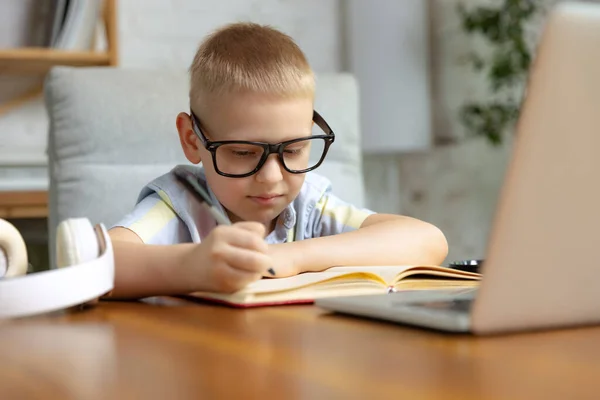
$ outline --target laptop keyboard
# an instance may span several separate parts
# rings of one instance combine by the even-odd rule
[[[412,306],[423,307],[428,309],[443,310],[459,312],[463,313],[470,312],[473,303],[473,299],[456,299],[452,300],[432,301],[425,302],[409,303],[405,305]]]
[[[471,308],[473,303],[473,299],[457,299],[450,302],[450,306],[449,308],[455,311],[468,312]]]

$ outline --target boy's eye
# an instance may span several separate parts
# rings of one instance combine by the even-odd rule
[[[250,145],[227,144],[219,147],[218,155],[223,156],[235,158],[254,158],[262,156],[263,150],[261,147]]]
[[[291,145],[284,148],[284,153],[289,156],[297,156],[302,154],[306,151],[308,146],[309,146],[309,142],[307,141],[302,141]]]
[[[302,147],[298,148],[285,148],[284,153],[290,155],[299,155],[303,152],[304,148]]]
[[[241,157],[255,156],[257,153],[253,151],[245,150],[231,150],[232,154],[236,156]]]

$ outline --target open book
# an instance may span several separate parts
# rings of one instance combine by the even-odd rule
[[[255,282],[240,291],[231,294],[200,292],[195,292],[183,297],[190,299],[196,299],[217,302],[236,307],[251,307],[275,305],[312,303],[315,299],[326,297],[378,294],[404,290],[414,290],[476,287],[481,279],[480,274],[438,266],[371,266],[369,267],[333,267],[321,272],[310,272],[284,278],[266,278]]]

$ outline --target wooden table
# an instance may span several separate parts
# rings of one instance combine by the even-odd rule
[[[312,306],[289,306],[244,310],[192,303],[169,298],[145,302],[103,302],[93,308],[79,312],[0,323],[0,399],[262,399],[271,394],[276,399],[533,399],[600,399],[600,327],[483,338],[445,334],[331,314]]]

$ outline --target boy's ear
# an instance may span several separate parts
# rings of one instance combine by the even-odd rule
[[[182,112],[177,115],[176,121],[176,125],[182,149],[186,157],[191,163],[196,164],[201,162],[200,148],[201,144],[199,139],[193,130],[191,118],[188,114]]]

